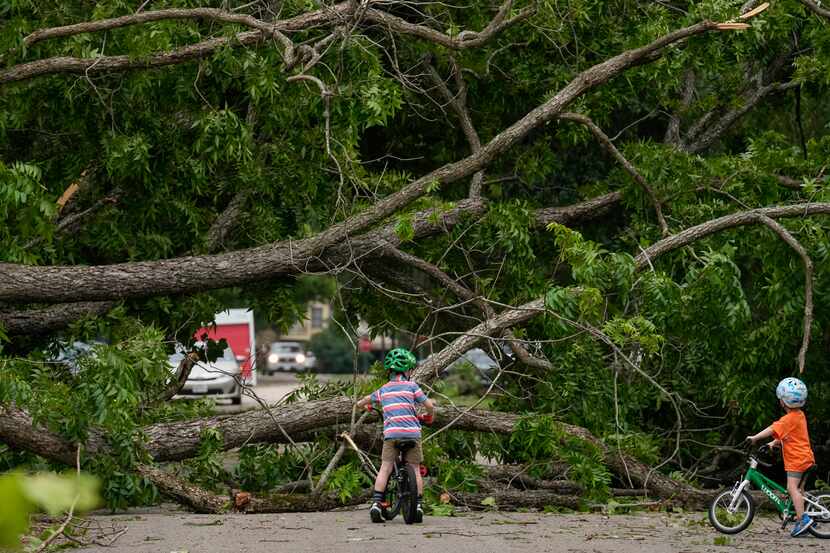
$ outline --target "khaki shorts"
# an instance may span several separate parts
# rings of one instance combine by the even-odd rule
[[[423,455],[420,438],[417,440],[388,440],[384,441],[382,450],[381,459],[384,462],[390,462],[394,463],[397,459],[398,455],[398,451],[394,446],[399,441],[414,441],[416,445],[405,452],[405,462],[413,464],[420,464],[423,460]]]

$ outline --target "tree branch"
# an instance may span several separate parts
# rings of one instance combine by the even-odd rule
[[[830,203],[804,203],[785,206],[761,208],[732,214],[717,218],[687,229],[659,241],[645,249],[635,259],[637,271],[647,268],[652,261],[659,256],[674,250],[688,245],[720,231],[727,229],[759,222],[758,216],[765,216],[771,219],[794,217],[804,217],[814,215],[830,215]]]
[[[95,58],[55,57],[16,65],[0,72],[0,85],[29,79],[48,74],[70,73],[86,75],[166,66],[206,57],[218,49],[228,45],[233,47],[253,45],[271,37],[283,46],[283,58],[287,68],[293,67],[299,60],[294,44],[284,33],[304,30],[332,23],[340,24],[355,14],[356,2],[346,1],[292,18],[273,22],[262,21],[251,16],[213,8],[171,9],[142,12],[119,17],[38,30],[23,38],[24,45],[28,47],[44,40],[102,31],[156,21],[189,19],[196,20],[204,19],[245,26],[254,30],[235,34],[232,38],[214,38],[167,52],[153,54],[141,59],[133,59],[129,56],[100,56]],[[414,24],[382,11],[371,8],[359,12],[367,22],[382,24],[400,33],[413,35],[455,49],[470,48],[482,45],[508,26],[527,18],[535,11],[527,7],[514,17],[506,19],[512,0],[508,0],[495,17],[481,33],[466,31],[454,38],[423,25]]]
[[[506,18],[512,6],[512,0],[507,0],[501,7],[492,21],[481,32],[469,31],[464,31],[453,37],[427,26],[411,23],[401,18],[386,12],[371,8],[366,11],[364,17],[367,21],[380,24],[393,31],[418,37],[454,50],[458,50],[478,47],[490,40],[505,28],[529,17],[535,13],[535,7],[531,6],[521,10],[513,18]]]
[[[689,153],[697,153],[708,148],[741,117],[756,107],[761,100],[770,93],[776,91],[783,91],[798,86],[796,82],[786,82],[782,83],[773,83],[761,86],[743,96],[741,106],[726,112],[713,124],[709,126],[699,137],[687,136],[686,140],[694,140],[690,143],[684,142],[682,149]],[[706,122],[712,117],[707,114],[705,118]]]
[[[695,73],[692,69],[688,69],[684,76],[684,83],[681,101],[681,107],[680,112],[684,111],[689,108],[694,97],[696,80]],[[670,115],[670,119],[664,139],[664,142],[678,146],[681,144],[680,129],[680,113],[675,112]]]
[[[452,94],[448,87],[433,65],[427,64],[428,73],[433,83],[438,89],[445,100],[456,114],[460,121],[463,132],[468,142],[472,153],[478,152],[481,148],[480,139],[472,121],[467,105],[467,89],[465,80],[455,60],[450,57],[453,71],[458,90],[456,94]],[[469,195],[470,199],[478,199],[481,195],[484,176],[484,171],[478,171],[473,176],[470,187]]]
[[[801,0],[799,1],[816,14],[826,19],[830,20],[830,9],[824,8],[818,3],[812,0]]]
[[[164,391],[153,403],[162,403],[171,400],[175,395],[179,393],[190,376],[191,371],[198,361],[198,354],[191,352],[185,355],[178,365],[176,372],[175,377],[171,379]]]
[[[291,67],[297,62],[293,44],[283,33],[303,30],[343,19],[350,14],[353,8],[351,2],[343,2],[334,6],[311,12],[289,19],[272,23],[267,23],[245,15],[240,15],[209,8],[161,10],[102,20],[37,31],[26,38],[33,44],[44,39],[110,29],[152,21],[168,19],[211,19],[245,25],[256,30],[237,33],[232,38],[222,37],[209,39],[164,53],[159,53],[136,59],[126,55],[116,56],[101,56],[94,58],[54,57],[16,65],[0,72],[0,84],[25,80],[43,75],[60,73],[91,74],[166,66],[206,57],[226,45],[233,47],[254,45],[269,37],[278,40],[284,48],[283,56],[287,67]]]
[[[616,147],[607,135],[589,118],[581,114],[568,112],[560,115],[560,119],[572,121],[579,123],[587,127],[599,142],[603,148],[607,150],[632,178],[646,193],[650,199],[654,208],[663,236],[668,236],[670,232],[662,212],[661,204],[653,190],[637,170],[622,154]]]
[[[554,96],[495,137],[478,152],[458,161],[439,168],[375,203],[372,207],[308,239],[282,241],[256,248],[212,256],[188,257],[150,262],[124,263],[110,266],[74,267],[30,267],[0,262],[0,301],[76,301],[151,296],[185,292],[195,289],[216,289],[263,279],[300,270],[296,262],[319,254],[323,249],[344,241],[350,236],[388,216],[423,195],[437,183],[444,184],[453,182],[479,171],[538,127],[555,118],[578,97],[630,68],[659,58],[664,48],[672,44],[719,28],[717,23],[706,21],[669,33],[645,46],[626,51],[583,71]]]
[[[290,41],[280,30],[294,30],[289,23],[281,21],[269,23],[244,14],[238,14],[215,8],[194,8],[192,9],[169,9],[144,12],[113,18],[85,22],[63,26],[37,30],[26,36],[23,40],[23,44],[28,48],[40,41],[108,30],[151,22],[169,20],[209,20],[241,25],[259,31],[265,36],[271,36],[279,40],[286,49],[294,49]],[[314,14],[319,14],[324,10],[320,10]],[[310,13],[303,17],[308,18]]]
[[[55,235],[74,232],[78,230],[85,219],[109,205],[117,204],[124,194],[123,189],[117,188],[97,201],[91,206],[81,211],[70,214],[60,219],[54,231]],[[24,246],[25,249],[31,249],[42,243],[45,239],[44,235],[30,239]]]
[[[216,219],[208,231],[206,241],[206,251],[213,252],[224,249],[225,242],[238,223],[250,194],[250,190],[243,190],[236,193],[225,209]]]
[[[86,302],[59,304],[45,308],[16,311],[0,311],[0,325],[9,336],[38,336],[62,329],[76,321],[84,317],[96,316],[105,314],[115,306],[117,302],[107,301],[99,302]]]
[[[496,316],[496,312],[487,300],[476,294],[468,288],[460,284],[437,266],[422,259],[393,247],[385,248],[386,254],[409,265],[414,267],[431,276],[450,290],[460,299],[470,301],[479,308],[487,319],[492,319]],[[554,366],[548,360],[535,357],[521,344],[509,330],[505,330],[503,335],[512,351],[524,364],[548,371],[554,371]]]
[[[805,277],[805,302],[803,322],[803,333],[802,344],[797,358],[799,370],[799,373],[803,373],[805,368],[806,353],[809,347],[813,317],[813,263],[810,257],[804,248],[792,234],[788,232],[785,228],[768,216],[757,212],[756,217],[758,222],[764,224],[774,232],[800,256],[804,265]]]

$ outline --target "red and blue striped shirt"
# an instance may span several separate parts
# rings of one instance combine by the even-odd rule
[[[427,397],[416,383],[408,380],[402,375],[396,375],[386,384],[371,394],[371,399],[373,403],[382,407],[384,424],[384,440],[413,440],[421,438],[421,425],[417,418],[415,406],[426,401]]]

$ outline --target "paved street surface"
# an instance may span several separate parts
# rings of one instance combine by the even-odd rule
[[[253,387],[253,391],[262,399],[269,404],[277,402],[299,387],[300,383],[297,377],[297,373],[278,373],[267,377],[259,375],[257,385]],[[217,412],[225,414],[243,411],[260,407],[254,399],[243,395],[242,405],[231,405],[229,401],[223,401],[217,402]],[[318,374],[317,376],[320,382],[326,382],[334,378],[349,378],[350,375],[340,375]]]
[[[364,509],[338,512],[261,515],[194,515],[179,512],[101,516],[95,518],[108,526],[113,522],[127,526],[128,530],[113,547],[77,549],[73,551],[109,553],[158,552],[218,553],[235,552],[258,553],[356,553],[422,551],[464,553],[557,552],[684,553],[763,552],[822,552],[830,550],[830,543],[811,537],[792,539],[780,530],[780,525],[766,516],[756,519],[750,529],[735,537],[721,536],[707,525],[704,513],[671,514],[655,513],[607,516],[596,514],[475,513],[454,517],[427,517],[424,524],[408,526],[399,519],[383,524],[372,524]]]

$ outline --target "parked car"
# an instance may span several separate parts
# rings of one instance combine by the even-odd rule
[[[189,377],[176,397],[193,399],[208,396],[218,399],[230,399],[232,404],[237,405],[241,404],[241,388],[238,381],[241,377],[241,368],[232,349],[229,347],[224,350],[222,355],[213,362],[198,362],[192,367]],[[176,352],[168,357],[171,371],[175,374],[185,355],[183,348],[177,348]]]
[[[489,384],[499,367],[499,363],[493,359],[483,350],[479,348],[474,348],[469,350],[447,367],[447,374],[452,374],[457,372],[466,366],[472,369],[478,382],[482,384]]]
[[[84,358],[90,357],[94,358],[96,355],[94,348],[100,345],[106,345],[106,342],[95,340],[90,343],[79,341],[75,341],[71,343],[60,342],[56,353],[51,357],[50,362],[64,365],[74,377],[81,371]]]
[[[264,373],[269,375],[277,372],[290,371],[299,371],[312,370],[316,365],[316,359],[311,352],[306,352],[303,344],[299,342],[285,342],[279,341],[271,344]]]

